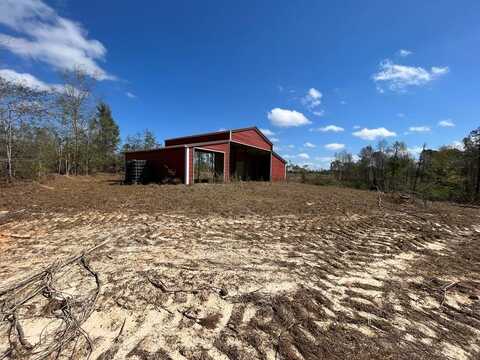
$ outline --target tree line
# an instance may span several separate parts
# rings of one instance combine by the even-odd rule
[[[454,146],[443,146],[436,150],[427,148],[425,144],[415,157],[405,143],[398,141],[391,144],[382,139],[375,147],[371,145],[363,147],[357,156],[345,151],[337,152],[330,164],[330,169],[314,170],[306,166],[300,166],[289,162],[287,167],[290,180],[319,185],[338,185],[356,188],[386,192],[399,192],[421,197],[425,199],[461,202],[480,202],[480,126],[470,132],[461,143]]]
[[[34,179],[53,173],[64,175],[86,175],[98,172],[114,172],[121,171],[123,167],[123,151],[147,149],[158,147],[155,135],[147,129],[142,133],[127,136],[122,145],[119,127],[113,117],[110,107],[96,95],[95,80],[79,68],[61,73],[62,83],[51,87],[33,87],[27,83],[0,78],[0,180],[11,182],[17,179]]]
[[[336,180],[345,185],[353,187],[391,192],[397,191],[418,194],[429,199],[467,202],[480,200],[480,127],[468,133],[460,146],[443,146],[436,150],[429,149],[424,145],[417,158],[409,152],[405,143],[397,141],[391,144],[381,140],[375,148],[370,145],[363,148],[355,159],[353,155],[345,151],[336,154],[334,159],[331,163],[329,172]]]

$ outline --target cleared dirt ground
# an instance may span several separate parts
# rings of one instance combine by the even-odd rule
[[[122,186],[114,177],[55,178],[45,183],[0,188],[0,286],[0,290],[54,263],[58,263],[106,240],[110,241],[85,257],[102,284],[94,310],[82,325],[84,331],[62,347],[60,358],[84,359],[88,354],[87,333],[93,347],[92,359],[463,359],[478,359],[480,355],[480,210],[438,203],[426,206],[401,203],[384,195],[379,207],[377,193],[338,188],[290,184],[249,183],[245,184],[180,186]],[[45,294],[39,294],[24,304],[17,304],[16,319],[24,333],[23,340],[37,347],[32,351],[23,346],[10,318],[4,316],[13,300],[0,294],[0,358],[35,358],[37,350],[51,345],[56,331],[64,326],[58,311]],[[69,299],[71,313],[92,299],[96,286],[86,267],[74,263],[51,274],[51,285]],[[28,290],[18,291],[17,300]]]

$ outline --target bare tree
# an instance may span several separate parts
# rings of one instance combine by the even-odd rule
[[[73,143],[73,149],[71,154],[69,153],[64,154],[66,163],[66,173],[69,174],[70,170],[69,162],[71,162],[71,169],[76,176],[79,172],[81,160],[80,153],[82,138],[87,128],[89,119],[91,119],[93,111],[93,89],[95,85],[95,79],[89,76],[79,67],[75,67],[73,70],[65,71],[62,75],[64,82],[63,86],[57,90],[58,95],[58,99],[57,103],[60,111],[59,120],[62,126],[70,130]],[[68,145],[68,136],[66,142],[63,146],[62,151],[70,151]]]
[[[30,87],[26,84],[10,81],[0,78],[0,128],[2,132],[6,161],[7,180],[12,181],[14,174],[14,152],[16,145],[17,134],[21,131],[22,125],[27,123],[31,123],[42,116],[45,111],[43,104],[42,98],[45,94],[45,92]]]
[[[417,189],[417,185],[422,169],[423,171],[424,163],[424,153],[426,149],[426,143],[424,143],[418,160],[416,166],[414,178],[413,180],[412,191],[415,195],[415,193]]]

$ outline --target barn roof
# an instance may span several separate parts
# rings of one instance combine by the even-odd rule
[[[196,134],[180,137],[166,139],[164,143],[173,142],[178,142],[174,145],[167,145],[163,147],[146,150],[139,150],[127,151],[126,153],[138,152],[159,151],[165,150],[173,147],[177,147],[181,146],[192,145],[188,141],[188,139],[202,137],[215,136],[223,134],[228,135],[228,138],[225,139],[225,141],[230,141],[231,139],[230,133],[234,133],[247,131],[252,130],[256,131],[271,147],[274,144],[269,140],[267,136],[261,132],[259,128],[255,126],[250,127],[240,128],[235,129],[204,133]],[[274,155],[286,163],[284,159],[276,153],[272,151]],[[207,140],[201,143],[211,142]],[[185,143],[181,142],[186,139]],[[217,141],[222,141],[221,139]]]
[[[182,140],[186,140],[190,138],[200,137],[207,136],[216,135],[224,133],[227,134],[231,132],[232,133],[241,132],[251,130],[255,130],[268,144],[273,145],[271,141],[260,131],[258,127],[254,126],[250,127],[240,128],[228,130],[224,130],[213,132],[202,133],[179,137],[167,139],[164,141],[166,142]]]
[[[204,133],[200,133],[186,136],[178,137],[173,138],[165,139],[165,142],[181,140],[198,137],[208,136],[222,134],[229,134],[231,130],[222,130],[220,131]]]
[[[273,156],[277,157],[280,160],[284,163],[287,164],[287,161],[283,158],[277,153],[274,151],[272,151]]]

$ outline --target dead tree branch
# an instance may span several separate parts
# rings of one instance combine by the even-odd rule
[[[87,260],[86,255],[107,244],[109,239],[62,262],[55,262],[38,272],[22,280],[0,290],[0,321],[8,321],[10,325],[10,348],[0,359],[18,354],[28,354],[30,359],[39,360],[53,357],[59,358],[63,350],[72,347],[70,342],[75,341],[72,354],[74,354],[77,346],[78,338],[84,338],[88,351],[87,359],[93,351],[93,343],[89,335],[81,326],[90,316],[94,310],[102,288],[102,283],[98,273],[92,268]],[[55,318],[61,320],[61,323],[51,334],[47,335],[44,327],[40,335],[40,341],[34,345],[30,344],[26,339],[23,328],[17,317],[17,311],[26,304],[37,296],[42,296],[48,300],[47,306],[53,308],[52,313]],[[61,271],[74,264],[80,265],[94,280],[96,285],[93,294],[85,295],[88,299],[75,299],[70,295],[63,292],[56,288],[55,281],[62,276]],[[123,323],[119,336],[123,330]]]

